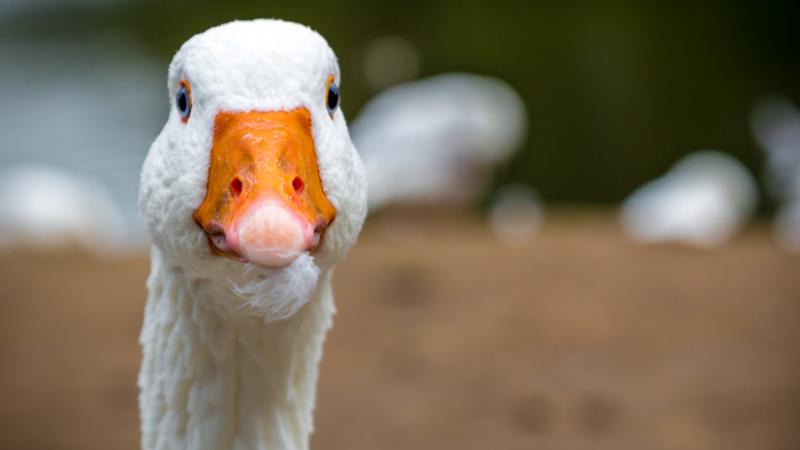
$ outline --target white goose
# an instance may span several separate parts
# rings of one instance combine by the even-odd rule
[[[679,160],[667,174],[640,187],[625,200],[620,211],[620,218],[625,231],[637,241],[648,243],[679,242],[700,247],[715,247],[725,243],[750,220],[758,204],[758,193],[756,181],[745,166],[733,157],[718,151],[706,150],[692,153]]]
[[[273,19],[223,24],[191,38],[180,48],[169,68],[168,84],[172,107],[168,121],[150,149],[141,174],[140,209],[153,242],[149,293],[141,339],[144,357],[139,377],[142,442],[143,449],[304,449],[308,447],[321,347],[334,310],[331,288],[331,270],[353,244],[366,214],[366,180],[342,113],[338,106],[340,73],[335,55],[321,35],[303,26]]]
[[[766,154],[766,168],[765,172],[767,185],[778,204],[773,227],[776,240],[785,249],[800,254],[800,109],[788,100],[783,98],[772,98],[761,101],[754,110],[751,119],[751,124],[754,134]]]
[[[416,203],[467,205],[476,201],[488,185],[492,168],[509,159],[526,138],[526,107],[520,95],[507,83],[497,78],[463,73],[450,73],[392,87],[369,101],[351,126],[351,131],[367,170],[369,189],[369,203],[371,212],[391,204]]]

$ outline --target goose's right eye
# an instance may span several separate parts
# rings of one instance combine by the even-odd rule
[[[187,122],[191,112],[192,106],[191,91],[188,82],[184,80],[182,81],[179,89],[176,95],[175,102],[176,107],[183,122]]]
[[[325,97],[325,101],[327,109],[332,118],[339,104],[340,96],[340,92],[338,86],[335,81],[333,75],[329,75],[326,83],[327,87]]]

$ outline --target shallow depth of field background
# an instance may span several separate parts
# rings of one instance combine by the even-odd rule
[[[118,207],[132,244],[110,256],[72,245],[41,249],[20,245],[0,249],[0,449],[138,449],[136,374],[140,355],[137,342],[146,292],[147,248],[136,218],[137,169],[167,116],[166,67],[174,51],[194,33],[235,18],[278,17],[307,24],[325,36],[338,55],[342,71],[343,110],[351,122],[368,100],[392,84],[449,72],[467,72],[499,77],[519,92],[527,109],[528,137],[512,158],[493,167],[489,189],[465,209],[436,205],[391,207],[370,218],[358,243],[334,280],[339,311],[323,355],[313,448],[324,449],[792,449],[800,447],[800,257],[777,247],[769,230],[776,204],[764,188],[764,157],[749,125],[754,106],[767,97],[800,102],[800,6],[795,2],[592,2],[588,3],[431,1],[221,2],[94,0],[0,0],[0,169],[27,162],[44,163],[95,177]],[[756,217],[725,245],[707,250],[679,244],[642,245],[625,236],[615,216],[619,203],[641,184],[664,173],[681,156],[700,149],[717,149],[740,159],[758,179],[761,198]],[[544,224],[534,237],[513,244],[493,233],[486,218],[494,193],[511,184],[530,186],[543,204]],[[405,64],[369,55],[389,39],[411,49]]]

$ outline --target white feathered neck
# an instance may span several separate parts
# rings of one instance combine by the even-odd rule
[[[142,169],[139,206],[153,244],[149,296],[141,339],[144,356],[139,380],[143,447],[147,450],[306,449],[311,428],[318,366],[322,343],[333,313],[330,280],[332,268],[354,243],[366,215],[366,178],[340,108],[330,112],[326,99],[330,83],[342,81],[335,55],[322,36],[305,26],[276,20],[258,20],[223,24],[190,38],[171,61],[168,81],[171,112],[162,131],[151,146]],[[214,124],[219,112],[287,111],[304,107],[311,116],[311,131],[324,192],[337,213],[320,246],[313,254],[304,253],[286,267],[258,267],[212,254],[205,234],[192,217],[207,191]],[[185,80],[191,86],[191,116],[185,121],[177,109],[176,94]]]
[[[140,341],[145,353],[139,378],[143,449],[210,450],[307,449],[309,436],[313,428],[312,417],[321,348],[334,311],[329,271],[321,273],[317,287],[307,304],[288,319],[264,323],[264,318],[251,315],[245,311],[217,307],[224,291],[216,290],[212,283],[188,276],[178,265],[171,265],[155,247],[152,252],[151,273],[148,283],[149,294]]]

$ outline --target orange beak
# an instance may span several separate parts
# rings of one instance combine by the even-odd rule
[[[265,112],[258,111],[238,113],[220,112],[216,116],[209,168],[206,197],[192,216],[205,232],[213,253],[265,266],[277,267],[289,264],[302,252],[312,252],[320,246],[325,231],[334,219],[337,212],[323,192],[311,130],[311,116],[306,108],[299,108],[289,111]]]

